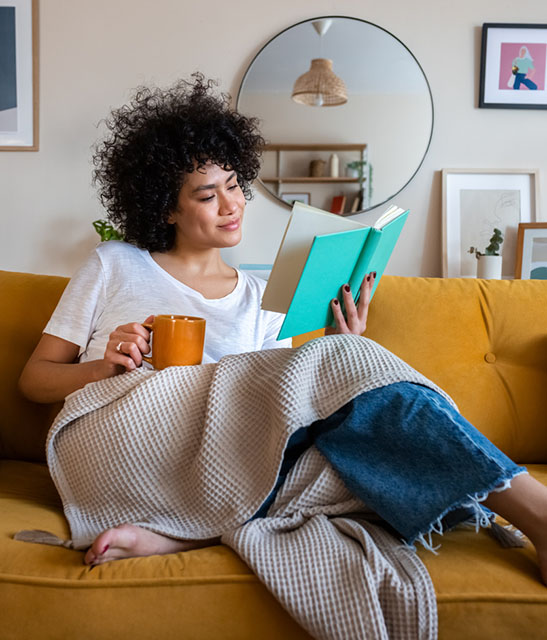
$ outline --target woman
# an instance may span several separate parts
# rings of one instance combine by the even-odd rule
[[[519,53],[519,56],[513,60],[512,65],[515,72],[515,77],[513,87],[514,90],[519,90],[522,83],[530,90],[537,90],[537,84],[532,81],[532,79],[535,73],[534,63],[527,47],[526,46],[522,46]]]
[[[142,355],[149,351],[149,332],[139,323],[162,311],[207,317],[204,362],[215,361],[227,354],[289,346],[275,340],[282,316],[259,309],[264,283],[226,265],[219,250],[239,243],[245,202],[250,195],[250,183],[257,176],[262,139],[253,120],[231,111],[227,97],[214,97],[209,84],[198,73],[192,83],[182,82],[167,91],[141,89],[131,104],[114,112],[107,124],[111,136],[97,148],[94,160],[101,199],[112,221],[122,230],[127,243],[107,242],[98,247],[70,283],[21,376],[20,388],[27,397],[37,402],[57,402],[92,381],[108,378],[142,366]],[[312,426],[318,448],[328,454],[330,440],[338,424],[348,429],[376,429],[373,443],[379,447],[367,466],[360,462],[370,484],[376,486],[378,503],[390,498],[381,471],[374,473],[374,463],[393,449],[384,433],[386,415],[401,432],[394,438],[415,442],[413,430],[419,430],[422,443],[426,431],[435,473],[442,446],[450,460],[458,454],[478,480],[472,499],[478,503],[479,490],[487,495],[484,504],[510,521],[530,537],[538,553],[543,579],[547,580],[547,489],[516,466],[434,393],[418,385],[387,386],[357,398],[328,419]],[[119,558],[176,552],[214,543],[218,540],[176,540],[127,523],[100,533],[85,555],[86,564],[98,564]],[[338,333],[362,334],[366,327],[368,307],[375,274],[368,274],[363,281],[357,306],[347,285],[342,286],[345,317],[337,300],[331,302]],[[436,503],[427,505],[437,519],[465,503],[466,494],[459,495],[461,468],[449,478],[436,477]],[[278,486],[301,450],[311,442],[301,438],[289,442]],[[413,474],[402,475],[402,486],[413,485],[426,473],[423,465]],[[390,478],[392,494],[397,468],[413,466],[393,463]],[[444,429],[453,437],[447,450]],[[264,514],[271,495],[255,517]],[[457,499],[448,498],[456,488]],[[366,503],[374,508],[374,498]]]

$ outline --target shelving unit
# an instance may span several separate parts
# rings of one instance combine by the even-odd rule
[[[323,152],[335,152],[346,153],[351,152],[357,154],[357,159],[367,162],[367,144],[330,144],[268,144],[264,146],[263,152],[276,152],[275,169],[275,175],[261,176],[261,181],[266,184],[275,185],[276,196],[280,195],[282,185],[289,184],[315,185],[324,184],[340,185],[347,184],[357,184],[365,197],[368,186],[365,178],[361,180],[356,177],[349,177],[345,176],[333,177],[327,175],[319,177],[311,177],[307,175],[283,175],[283,161],[288,153],[305,152],[309,155],[308,163],[315,159],[317,154]]]

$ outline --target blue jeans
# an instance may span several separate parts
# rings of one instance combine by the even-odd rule
[[[314,444],[337,471],[349,490],[385,520],[411,545],[417,540],[430,547],[430,533],[441,530],[444,522],[452,526],[473,516],[476,524],[488,524],[491,513],[479,504],[492,491],[506,488],[514,476],[527,470],[514,463],[464,418],[440,395],[428,388],[413,383],[395,383],[360,395],[330,416],[296,432],[289,440],[276,486],[254,517],[264,517],[289,471],[306,448]]]
[[[528,87],[528,89],[533,90],[537,90],[537,84],[530,79],[526,78],[526,74],[516,73],[513,88],[515,90],[519,90],[521,83]]]

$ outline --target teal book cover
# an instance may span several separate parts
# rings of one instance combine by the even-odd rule
[[[384,271],[408,216],[407,210],[380,229],[364,226],[357,229],[315,236],[313,242],[277,339],[279,340],[329,326],[334,326],[330,303],[333,298],[341,299],[340,291],[342,284],[349,283],[357,303],[360,285],[365,275],[373,271],[377,273],[373,294]]]

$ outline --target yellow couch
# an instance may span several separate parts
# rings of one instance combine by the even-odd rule
[[[66,283],[65,278],[0,272],[1,312],[0,349],[5,361],[0,373],[0,640],[69,639],[220,639],[224,640],[308,638],[236,555],[223,546],[170,555],[122,560],[90,569],[82,564],[82,553],[63,548],[17,542],[12,535],[20,529],[44,529],[66,539],[69,535],[61,507],[44,462],[44,442],[48,426],[58,407],[38,406],[24,400],[15,388],[21,370]],[[450,393],[465,416],[517,462],[527,464],[531,472],[547,484],[547,282],[535,281],[492,281],[386,277],[382,280],[373,303],[366,334],[392,350]],[[487,533],[458,530],[444,535],[439,555],[419,551],[431,575],[437,592],[441,639],[547,639],[547,587],[541,585],[533,548],[503,550]]]

